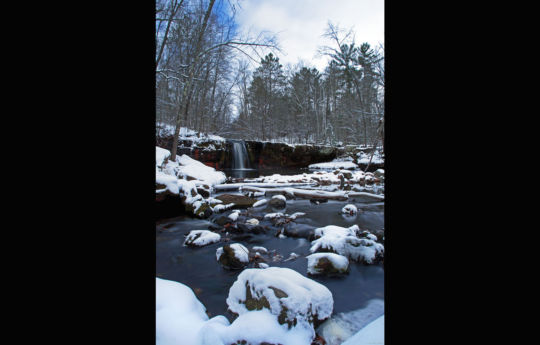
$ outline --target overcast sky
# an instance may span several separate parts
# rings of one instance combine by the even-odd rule
[[[374,47],[380,43],[384,43],[384,0],[244,0],[239,2],[242,8],[237,11],[237,22],[242,30],[251,29],[252,34],[263,30],[274,32],[278,34],[278,40],[283,52],[277,55],[284,66],[288,63],[295,64],[301,59],[309,65],[317,67],[321,72],[326,65],[328,58],[316,56],[318,46],[331,44],[329,40],[322,37],[329,20],[343,28],[353,28],[356,44],[367,42]]]

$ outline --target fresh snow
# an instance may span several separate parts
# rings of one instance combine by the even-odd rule
[[[257,251],[265,253],[269,252],[268,251],[265,247],[259,246],[255,246],[251,249],[254,251]]]
[[[373,299],[368,301],[367,305],[363,308],[351,311],[334,314],[317,329],[317,333],[325,339],[327,345],[339,345],[350,338],[371,323],[381,316],[384,316],[384,301],[381,299]],[[358,343],[354,342],[353,345],[366,344],[370,343]],[[381,337],[384,333],[384,328],[381,333]]]
[[[226,301],[229,308],[232,312],[242,315],[250,312],[245,306],[246,290],[248,284],[252,296],[265,297],[269,303],[271,312],[276,318],[281,312],[284,306],[287,310],[287,316],[291,319],[296,318],[298,322],[297,326],[303,326],[310,330],[311,336],[314,337],[314,330],[308,322],[309,315],[317,315],[319,319],[325,319],[331,315],[333,308],[333,300],[332,293],[325,286],[314,281],[289,268],[277,267],[271,267],[264,269],[246,269],[239,274],[237,279],[231,287]],[[278,298],[270,287],[278,288],[287,294],[286,298]]]
[[[299,345],[310,345],[313,338],[313,330],[302,325],[298,325],[290,329],[285,325],[280,325],[277,320],[276,316],[271,313],[268,309],[262,309],[242,314],[229,325],[223,322],[206,322],[205,326],[198,332],[203,336],[201,345],[222,345],[237,344],[238,341],[245,340],[247,344],[259,344],[263,343],[274,344]],[[268,269],[256,269],[259,271],[266,271]],[[183,345],[186,343],[178,343]]]
[[[253,225],[258,225],[259,223],[258,219],[254,218],[248,220],[247,219],[246,224]]]
[[[198,300],[192,290],[185,285],[172,281],[156,278],[156,345],[180,345],[178,344],[193,345],[198,344],[197,337],[199,331],[208,319],[206,314],[204,305]]]
[[[335,161],[331,162],[321,163],[313,164],[308,165],[309,169],[322,169],[326,170],[345,169],[354,169],[358,168],[358,165],[352,162],[348,161]]]
[[[252,207],[256,207],[261,206],[267,203],[269,201],[265,199],[261,199],[263,200],[260,200],[256,202],[252,205]]]
[[[329,260],[336,269],[346,271],[349,265],[349,260],[344,256],[338,254],[332,253],[316,253],[310,255],[306,257],[308,261],[308,267],[307,272],[311,274],[320,274],[319,270],[315,268],[315,267],[320,259],[325,258]]]
[[[363,344],[384,345],[384,315],[383,315],[373,321],[344,342],[342,345],[356,345]]]
[[[271,198],[274,199],[279,199],[284,201],[285,202],[287,201],[286,197],[282,195],[275,195]]]
[[[230,214],[229,214],[228,218],[232,220],[232,221],[236,221],[237,220],[240,213],[240,210],[236,210],[234,211]]]
[[[244,263],[248,263],[249,261],[249,251],[246,247],[241,244],[237,243],[234,243],[229,245],[234,252],[234,256],[241,262]],[[216,260],[219,260],[219,258],[223,252],[223,247],[219,247],[216,251]]]
[[[290,329],[285,325],[279,325],[276,316],[266,309],[243,313],[231,325],[225,316],[220,315],[209,319],[204,306],[197,298],[191,289],[182,283],[156,278],[156,345],[227,345],[242,340],[246,340],[248,344],[259,344],[264,342],[277,344],[304,345],[310,345],[314,335],[313,329],[300,325]]]
[[[184,242],[184,246],[191,244],[198,246],[204,246],[213,243],[219,242],[221,238],[219,234],[212,232],[208,230],[191,230],[187,236]]]
[[[157,167],[161,167],[163,164],[165,159],[169,157],[170,157],[171,154],[170,151],[156,146],[156,165]]]
[[[284,217],[285,215],[283,213],[279,212],[275,213],[269,213],[264,216],[265,219],[270,219]]]
[[[217,213],[222,212],[231,208],[236,204],[234,203],[230,203],[225,205],[223,204],[219,204],[213,207],[212,210],[213,212]]]
[[[342,208],[341,213],[353,215],[358,213],[357,207],[356,206],[352,204],[348,204]]]
[[[205,183],[210,185],[214,185],[222,183],[226,181],[226,176],[222,171],[217,171],[213,168],[206,165],[184,154],[178,158],[180,165],[178,169],[178,173],[186,176],[190,176]]]
[[[360,238],[356,235],[361,233],[357,225],[347,228],[331,225],[324,227],[315,229],[314,234],[317,239],[311,242],[311,246],[310,251],[313,253],[322,250],[330,250],[357,261],[364,261],[369,264],[373,262],[377,254],[384,254],[384,246],[369,238]],[[368,232],[361,232],[364,236]]]

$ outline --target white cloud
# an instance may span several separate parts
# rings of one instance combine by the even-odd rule
[[[277,34],[283,53],[278,55],[282,64],[296,64],[301,59],[322,71],[327,62],[327,57],[315,58],[319,46],[332,44],[327,38],[322,37],[329,21],[345,29],[353,28],[357,44],[367,42],[374,46],[384,42],[384,0],[245,0],[240,2],[242,8],[237,13],[237,20],[242,30],[254,32],[263,31],[269,31]]]

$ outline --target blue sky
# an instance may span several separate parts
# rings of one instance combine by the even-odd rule
[[[284,66],[288,63],[294,65],[301,59],[309,66],[313,66],[322,71],[327,62],[327,57],[316,57],[318,46],[332,44],[329,40],[322,37],[329,21],[340,26],[340,28],[352,28],[355,33],[355,40],[357,44],[367,42],[374,46],[384,42],[384,0],[239,0],[241,8],[237,9],[236,20],[239,26],[239,30],[255,33],[262,31],[270,31],[276,33],[283,52],[278,54],[280,61]]]

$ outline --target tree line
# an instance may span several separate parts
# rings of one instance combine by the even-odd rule
[[[382,145],[384,122],[384,46],[372,47],[366,42],[356,47],[353,31],[344,32],[330,22],[324,35],[332,42],[329,46],[321,47],[319,53],[330,57],[330,61],[323,71],[300,64],[285,71],[278,58],[279,49],[275,37],[265,33],[252,36],[239,33],[235,21],[236,4],[228,0],[156,0],[156,122],[174,125],[177,138],[180,127],[186,127],[202,132],[212,133],[226,137],[267,141],[277,140],[293,143]],[[251,72],[250,62],[257,62],[257,67]],[[172,147],[173,158],[176,154],[176,147]]]

